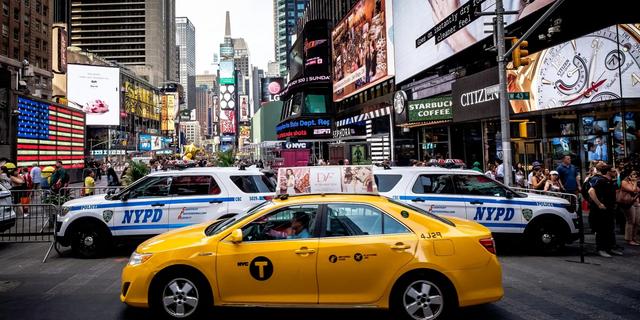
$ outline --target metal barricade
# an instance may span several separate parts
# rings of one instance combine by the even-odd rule
[[[18,243],[49,242],[54,241],[55,222],[57,214],[57,206],[50,204],[0,204],[0,242],[7,243]]]

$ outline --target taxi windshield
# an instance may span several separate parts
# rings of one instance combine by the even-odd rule
[[[266,207],[273,205],[273,201],[266,201],[257,205],[250,209],[246,212],[237,215],[222,221],[218,221],[209,226],[205,231],[205,233],[208,237],[219,233],[227,229],[236,222],[241,220]]]

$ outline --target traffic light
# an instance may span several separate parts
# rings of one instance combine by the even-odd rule
[[[528,41],[522,41],[512,52],[512,59],[514,68],[517,68],[521,66],[527,65],[531,62],[529,58],[524,58],[530,54],[527,49],[528,45]],[[516,44],[518,40],[517,38],[510,39],[513,47]]]

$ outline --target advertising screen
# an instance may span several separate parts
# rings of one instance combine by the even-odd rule
[[[490,27],[483,25],[492,21],[492,16],[478,16],[473,14],[477,11],[495,11],[495,1],[475,0],[393,0],[394,32],[394,42],[396,61],[402,62],[396,66],[396,82],[399,83],[469,47],[477,42],[490,36],[484,32]],[[519,11],[518,15],[504,15],[505,23],[510,24],[527,15],[549,4],[555,0],[537,0],[527,5],[524,1],[504,1],[504,8],[508,11]]]
[[[222,110],[220,114],[220,121],[221,133],[224,134],[229,135],[233,135],[236,133],[235,118],[235,114],[234,110]]]
[[[640,31],[635,25],[625,24],[606,28],[530,55],[531,63],[514,70],[508,65],[508,91],[513,92],[530,92],[529,100],[511,100],[511,105],[514,113],[520,113],[571,106],[580,104],[601,102],[615,99],[640,97],[640,62],[637,55],[640,50]]]
[[[234,62],[232,61],[221,61],[219,65],[220,67],[220,84],[224,84],[222,85],[229,84],[235,84],[234,69]]]
[[[394,75],[393,46],[390,37],[390,28],[393,23],[391,15],[391,0],[359,0],[347,16],[335,26],[332,35],[333,87],[333,98],[336,102],[368,88],[389,78]]]
[[[17,146],[17,167],[31,166],[35,164],[39,166],[48,166],[55,165],[56,160],[62,160],[65,168],[84,168],[85,134],[85,117],[84,113],[76,109],[34,100],[23,97],[18,97]]]
[[[151,151],[152,149],[152,136],[147,134],[140,134],[139,137],[139,150],[142,151]]]
[[[225,109],[234,109],[236,106],[236,94],[237,96],[236,87],[233,85],[221,85],[220,88],[220,108],[224,110]]]
[[[119,68],[96,66],[69,64],[67,76],[67,97],[70,105],[83,110],[86,114],[86,125],[103,126],[112,126],[119,125],[120,121],[120,72]]]
[[[247,122],[250,120],[249,109],[249,96],[247,95],[241,95],[239,96],[240,106],[240,121],[243,122]]]
[[[275,78],[260,78],[261,84],[261,103],[265,103],[273,101],[277,101],[280,100],[279,94],[284,87],[284,79],[279,77]]]

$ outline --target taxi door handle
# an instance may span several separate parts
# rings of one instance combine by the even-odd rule
[[[407,244],[401,243],[403,242],[399,242],[392,246],[391,245],[391,249],[396,250],[406,250],[411,248],[411,246]]]
[[[162,203],[161,203],[155,203],[150,206],[155,207],[161,207],[166,205]]]
[[[417,202],[425,202],[425,200],[421,198],[415,198],[410,201]]]
[[[315,253],[316,251],[315,249],[311,249],[306,247],[303,247],[295,251],[295,253],[299,255],[305,255]]]
[[[479,201],[471,201],[470,204],[475,205],[480,205],[484,204],[483,202]]]

